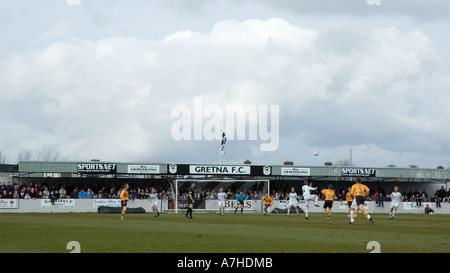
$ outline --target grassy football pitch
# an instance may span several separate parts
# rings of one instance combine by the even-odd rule
[[[0,252],[20,253],[25,252],[68,253],[67,243],[71,241],[79,241],[82,253],[136,253],[237,253],[341,253],[368,253],[367,244],[372,240],[380,243],[382,253],[450,252],[450,215],[397,214],[395,220],[388,220],[388,214],[373,214],[374,223],[370,224],[362,214],[353,225],[349,225],[347,215],[335,213],[327,221],[324,213],[311,213],[308,222],[303,215],[297,216],[293,213],[288,217],[284,214],[272,214],[266,217],[261,214],[226,214],[226,215],[194,213],[194,219],[186,219],[183,214],[162,214],[156,219],[152,213],[126,215],[127,219],[122,221],[119,214],[70,213],[66,214],[9,214],[0,214],[0,231],[1,237]]]

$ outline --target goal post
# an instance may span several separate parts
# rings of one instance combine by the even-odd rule
[[[173,205],[169,207],[169,211],[174,211],[176,214],[181,209],[187,208],[188,190],[192,183],[196,184],[195,188],[194,205],[194,209],[197,211],[211,212],[216,210],[217,204],[217,194],[222,187],[227,196],[226,209],[230,210],[235,208],[236,204],[235,200],[237,195],[241,192],[245,195],[248,201],[244,207],[245,211],[255,211],[258,209],[253,204],[256,200],[259,202],[265,193],[270,193],[270,180],[264,179],[260,180],[238,179],[175,179],[174,184],[176,192]]]

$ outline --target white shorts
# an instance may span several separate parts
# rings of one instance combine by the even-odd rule
[[[310,195],[302,197],[304,198],[305,204],[307,206],[309,206],[309,201],[314,201],[316,197],[315,195]]]
[[[225,201],[218,201],[218,206],[221,207],[225,207]]]
[[[398,202],[391,202],[390,209],[391,207],[391,209],[395,207],[399,207],[400,203]]]
[[[156,206],[157,208],[157,203],[159,202],[156,201],[150,201],[151,205],[151,207],[152,207]]]
[[[358,207],[357,202],[356,204],[356,199],[354,199],[351,204],[350,208],[355,209]]]
[[[297,200],[289,200],[288,205],[288,206],[292,206],[290,207],[294,206],[295,207],[299,205]]]

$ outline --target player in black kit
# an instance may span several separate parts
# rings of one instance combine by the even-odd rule
[[[193,219],[192,214],[193,209],[195,201],[194,199],[195,191],[195,183],[193,182],[190,187],[188,191],[188,206],[187,211],[185,215],[186,219],[187,218]]]

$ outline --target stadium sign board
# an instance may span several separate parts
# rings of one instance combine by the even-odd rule
[[[57,199],[52,202],[51,199],[41,199],[41,207],[50,207],[69,208],[69,207],[71,208],[75,207],[75,199],[68,199],[62,198],[64,199]]]
[[[19,206],[19,199],[0,199],[0,208],[17,209]]]
[[[91,163],[77,163],[77,172],[80,173],[94,173],[111,174],[115,174],[117,171],[117,164],[115,163],[95,163],[89,162]]]
[[[160,172],[160,170],[159,165],[128,165],[128,174],[159,174]]]
[[[93,199],[93,207],[96,208],[103,206],[108,207],[121,207],[121,200],[119,199]]]
[[[372,168],[354,168],[348,167],[350,168],[342,168],[341,171],[341,175],[344,176],[351,176],[370,177],[375,177],[376,175],[376,169]]]
[[[310,168],[289,167],[288,167],[282,167],[281,170],[281,175],[286,176],[310,176]]]
[[[202,165],[190,165],[189,172],[190,170],[190,174],[222,174],[243,175],[249,175],[251,174],[251,170],[250,166],[224,166]]]

